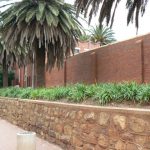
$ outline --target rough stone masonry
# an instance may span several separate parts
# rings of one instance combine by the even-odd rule
[[[12,123],[24,129],[34,131],[41,137],[49,141],[57,144],[61,146],[67,150],[150,150],[150,110],[146,109],[136,109],[107,107],[89,106],[49,102],[32,100],[24,100],[5,98],[0,98],[0,117],[7,120]]]

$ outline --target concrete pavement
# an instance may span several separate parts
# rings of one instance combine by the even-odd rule
[[[0,150],[16,150],[17,144],[17,138],[16,133],[25,131],[20,128],[11,124],[8,122],[4,120],[0,119]],[[36,140],[36,150],[62,150],[61,148],[53,144],[49,143],[46,141],[44,141],[44,140],[37,137]]]

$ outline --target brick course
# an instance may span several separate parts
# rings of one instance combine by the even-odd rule
[[[79,41],[77,45],[77,47],[81,48],[80,49],[80,53],[88,51],[92,49],[99,48],[100,46],[100,44],[98,43],[94,43],[90,41]]]

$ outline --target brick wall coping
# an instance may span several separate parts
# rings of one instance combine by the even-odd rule
[[[150,115],[150,109],[136,108],[127,108],[108,106],[95,106],[91,105],[75,104],[59,102],[54,102],[38,100],[24,99],[16,98],[0,97],[1,102],[2,101],[4,100],[13,101],[17,101],[27,103],[32,103],[36,104],[49,106],[50,105],[51,107],[53,104],[56,108],[56,106],[61,107],[73,109],[79,109],[77,110],[81,109],[88,110],[90,109],[91,111],[95,111],[95,112],[100,110],[101,109],[102,111],[109,112],[117,112],[125,114],[129,114],[142,115]]]
[[[137,42],[138,42],[143,39],[144,37],[150,35],[150,33],[142,34],[134,37],[132,37],[128,39],[122,40],[121,41],[117,41],[112,43],[110,43],[106,45],[104,45],[98,48],[93,48],[92,50],[90,50],[91,53],[92,51],[101,50],[102,48],[109,47],[109,46],[112,46],[117,44],[124,43],[124,42],[127,42],[131,40],[136,40],[137,39]],[[83,53],[87,53],[87,52],[83,52]],[[88,52],[89,52],[89,51]]]

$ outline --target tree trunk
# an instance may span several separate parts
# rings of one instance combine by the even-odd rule
[[[35,88],[35,53],[33,53],[33,57],[32,68],[32,88]]]
[[[35,73],[36,77],[36,87],[45,87],[45,47],[43,46],[40,48],[35,49],[35,67],[36,75]]]
[[[8,69],[6,57],[6,51],[4,52],[3,65],[3,87],[8,87]]]

